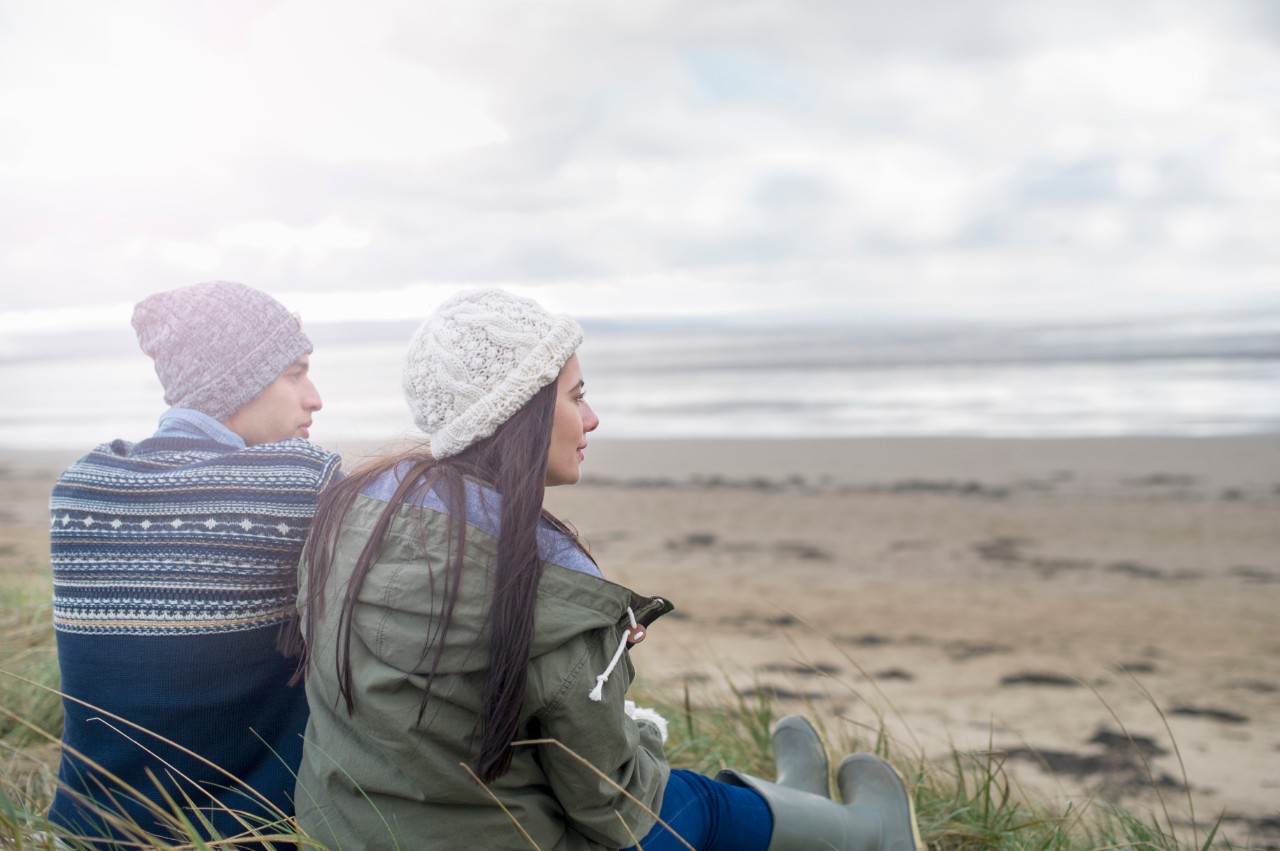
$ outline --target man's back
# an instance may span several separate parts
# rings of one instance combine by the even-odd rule
[[[286,685],[295,666],[275,648],[279,630],[292,616],[296,593],[296,566],[319,493],[337,473],[340,458],[301,439],[237,449],[207,440],[158,438],[131,445],[121,441],[100,447],[67,469],[51,497],[51,551],[54,585],[54,619],[66,696],[66,748],[88,756],[113,778],[102,783],[142,828],[161,833],[154,816],[120,789],[121,782],[154,801],[157,788],[146,772],[171,778],[165,782],[176,801],[188,795],[197,806],[209,806],[209,790],[223,807],[268,815],[242,783],[259,792],[286,813],[307,716],[304,690]],[[52,819],[79,832],[100,833],[96,820],[76,806],[75,792],[102,802],[104,791],[78,761],[64,758]],[[236,832],[235,821],[224,814],[212,819],[221,832]],[[161,740],[219,762],[218,770]],[[113,720],[114,714],[146,730]]]

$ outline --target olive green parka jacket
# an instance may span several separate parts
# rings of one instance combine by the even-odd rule
[[[498,495],[483,486],[469,482],[464,564],[452,619],[425,710],[419,718],[420,702],[433,661],[444,602],[448,515],[434,493],[399,509],[375,564],[361,587],[351,626],[350,654],[355,708],[351,715],[339,693],[336,660],[339,618],[351,570],[396,482],[390,472],[358,496],[341,529],[329,578],[318,600],[307,602],[307,587],[299,593],[303,619],[313,619],[316,633],[306,685],[311,714],[295,793],[299,826],[334,851],[517,848],[567,849],[621,848],[635,844],[653,826],[669,773],[659,732],[650,721],[634,721],[624,713],[624,697],[635,673],[627,651],[622,653],[597,702],[588,696],[617,652],[632,616],[644,624],[673,609],[666,599],[641,596],[624,587],[563,565],[586,557],[568,535],[547,525],[538,534],[544,567],[537,593],[533,642],[518,740],[554,740],[560,744],[517,744],[509,771],[484,788],[467,771],[479,752],[478,720],[490,654],[486,626],[495,557]]]

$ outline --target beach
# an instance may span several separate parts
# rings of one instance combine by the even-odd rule
[[[899,751],[949,759],[950,752],[996,754],[1013,782],[1054,803],[1116,800],[1140,810],[1160,810],[1158,791],[1189,841],[1191,806],[1201,833],[1222,813],[1224,833],[1238,843],[1276,848],[1280,832],[1280,435],[1209,438],[708,440],[591,441],[580,486],[550,490],[548,507],[578,529],[609,579],[673,600],[677,611],[658,621],[632,653],[643,691],[680,697],[687,685],[693,704],[720,699],[729,691],[774,693],[781,709],[817,714],[832,740],[887,730]],[[74,452],[0,450],[0,582],[47,582],[47,495],[50,484]],[[373,447],[340,446],[351,465]]]

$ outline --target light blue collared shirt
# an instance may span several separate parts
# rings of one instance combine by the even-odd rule
[[[160,417],[157,430],[152,437],[159,438],[181,437],[199,439],[208,439],[238,449],[246,449],[246,444],[242,437],[212,417],[196,410],[173,406]]]

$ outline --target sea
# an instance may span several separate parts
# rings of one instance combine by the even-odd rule
[[[871,322],[699,319],[583,322],[587,338],[579,352],[590,402],[602,420],[596,438],[765,438],[788,439],[888,436],[1063,437],[1162,435],[1202,436],[1280,433],[1280,313],[1280,309],[1248,313],[1100,321],[1027,322],[886,320]],[[0,342],[0,449],[76,449],[114,438],[139,439],[150,433],[165,404],[150,361],[138,349],[130,328],[8,331]],[[400,387],[400,361],[417,322],[316,322],[306,328],[316,344],[311,371],[326,405],[315,417],[312,439],[321,442],[384,442],[415,434]]]

